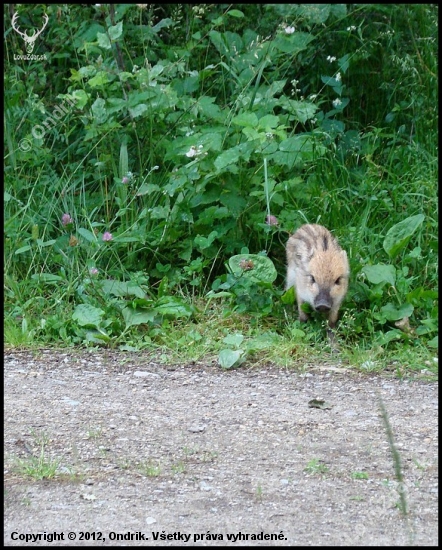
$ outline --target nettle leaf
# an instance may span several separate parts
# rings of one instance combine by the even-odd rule
[[[303,150],[311,149],[312,140],[310,135],[297,135],[282,141],[279,146],[280,151],[293,153],[294,152],[299,152]]]
[[[395,286],[396,274],[396,270],[394,266],[390,265],[380,264],[375,265],[370,265],[364,266],[360,271],[365,274],[369,282],[373,284],[378,284],[384,282],[388,282],[391,286]]]
[[[123,22],[121,21],[115,25],[108,28],[108,33],[110,37],[110,39],[114,41],[118,39],[122,35],[123,31]]]
[[[295,115],[297,120],[304,124],[309,120],[314,117],[318,109],[316,105],[310,102],[306,101],[301,101],[293,100],[286,98],[281,98],[280,105],[291,114]]]
[[[236,116],[232,119],[232,123],[235,124],[242,126],[249,126],[254,127],[254,128],[258,126],[258,118],[256,114],[248,112],[244,112]]]
[[[133,118],[136,118],[140,116],[145,113],[148,109],[147,105],[145,104],[140,104],[133,108],[129,108],[129,112]]]
[[[280,51],[288,54],[295,55],[307,48],[309,43],[314,40],[314,36],[308,33],[300,32],[296,32],[286,36],[282,35],[278,35],[274,42],[275,47]]]
[[[103,71],[100,71],[92,78],[88,81],[88,85],[92,88],[103,86],[103,85],[108,83],[109,80],[107,72]]]
[[[395,258],[401,250],[405,248],[413,234],[422,223],[426,217],[422,214],[420,214],[409,217],[390,228],[387,233],[383,243],[383,248],[391,258]]]
[[[237,148],[232,148],[226,151],[225,151],[218,156],[214,162],[215,168],[219,171],[223,170],[226,167],[237,162],[239,158],[239,152]]]
[[[150,214],[150,219],[167,219],[169,215],[170,211],[170,207],[167,205],[165,206],[157,206],[151,209]]]
[[[276,128],[278,126],[279,122],[279,116],[273,115],[266,115],[259,119],[258,127],[265,130],[268,129]]]
[[[92,112],[94,116],[95,122],[99,124],[106,122],[108,115],[105,105],[105,100],[101,98],[97,98],[91,107]]]
[[[250,279],[254,282],[272,283],[277,278],[277,272],[272,260],[266,256],[263,256],[255,254],[241,254],[230,257],[229,261],[229,266],[236,277],[245,277]]]
[[[165,18],[165,19],[160,20],[156,25],[152,27],[152,31],[155,33],[157,33],[163,28],[167,28],[174,25],[174,21],[173,20],[169,18]]]
[[[70,96],[74,99],[76,103],[76,107],[81,110],[84,109],[85,106],[88,102],[90,95],[86,92],[85,91],[80,89],[81,90],[75,90],[70,93]]]
[[[104,315],[104,311],[91,305],[87,304],[81,304],[77,305],[72,315],[72,319],[77,322],[80,326],[87,326],[98,327],[100,324]]]
[[[229,369],[242,363],[245,358],[245,351],[241,350],[224,349],[220,351],[218,359],[220,366],[225,369]]]
[[[242,157],[246,162],[255,148],[254,142],[245,142],[236,146],[225,151],[218,156],[214,163],[215,167],[219,172],[228,166],[233,165]]]
[[[298,6],[297,14],[303,19],[307,20],[311,24],[322,24],[326,22],[330,14],[331,8],[331,4],[302,4]]]
[[[97,35],[98,46],[104,49],[111,49],[111,43],[109,37],[106,33],[102,33],[98,32]]]
[[[224,40],[223,35],[219,32],[214,30],[210,30],[209,33],[210,40],[221,55],[227,55],[228,53],[228,49]]]

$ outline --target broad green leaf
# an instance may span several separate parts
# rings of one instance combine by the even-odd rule
[[[312,151],[312,140],[311,136],[307,135],[297,135],[282,141],[279,146],[280,151],[293,153],[305,151],[303,152]]]
[[[382,307],[380,311],[387,320],[392,321],[396,321],[405,317],[409,317],[413,313],[414,309],[412,305],[407,303],[403,304],[399,307],[397,307],[390,303]]]
[[[91,109],[94,116],[94,122],[99,123],[97,124],[102,124],[107,121],[108,115],[105,105],[105,100],[101,98],[97,98],[93,104],[92,103]]]
[[[34,274],[30,277],[34,280],[36,280],[40,282],[59,282],[64,280],[64,278],[58,275],[47,273],[37,273],[39,274]]]
[[[232,9],[227,12],[227,15],[234,16],[232,17],[238,18],[242,18],[244,17],[244,13],[241,11],[236,9]]]
[[[342,86],[342,85],[341,81],[336,79],[336,78],[328,76],[321,76],[321,79],[324,84],[333,87],[338,87]]]
[[[175,318],[181,318],[185,317],[188,318],[193,315],[193,308],[178,298],[171,296],[166,296],[159,299],[154,308],[157,313],[164,316]]]
[[[273,115],[266,115],[259,119],[258,127],[265,130],[275,128],[278,126],[279,122],[279,116]]]
[[[138,285],[134,282],[130,281],[104,280],[101,283],[102,292],[106,295],[110,295],[120,297],[131,296],[135,296],[142,299],[146,297],[146,292]]]
[[[309,43],[314,40],[314,36],[308,33],[300,32],[296,32],[286,36],[282,35],[278,35],[274,41],[274,46],[280,51],[289,54],[293,56],[306,49]]]
[[[212,31],[209,31],[209,36],[211,41],[220,54],[223,56],[228,54],[228,49],[223,38],[223,35],[219,32],[214,30],[210,30]]]
[[[155,33],[157,33],[163,28],[167,28],[173,25],[174,23],[174,21],[173,20],[169,18],[165,18],[165,19],[160,20],[157,24],[152,27],[152,31]]]
[[[239,148],[236,146],[220,154],[216,159],[214,163],[215,167],[219,172],[228,166],[237,162],[240,156]]]
[[[307,101],[303,101],[293,100],[283,97],[280,102],[281,106],[291,114],[295,115],[297,120],[303,123],[303,124],[314,117],[318,109],[317,105]]]
[[[151,193],[160,191],[160,187],[158,185],[150,183],[143,183],[139,188],[137,191],[136,196],[140,196]]]
[[[56,242],[56,240],[42,241],[43,240],[38,238],[36,241],[37,245],[42,248],[54,245]]]
[[[418,214],[407,218],[396,224],[389,229],[384,240],[383,245],[384,249],[391,258],[395,258],[401,250],[405,248],[413,234],[422,223],[426,217],[422,214]]]
[[[239,333],[234,333],[236,334],[230,334],[225,337],[222,341],[227,345],[232,346],[237,348],[241,345],[244,340],[244,336],[243,335]]]
[[[386,282],[395,287],[396,274],[396,270],[394,266],[390,265],[380,264],[375,265],[367,265],[362,268],[361,272],[365,274],[369,282],[373,284],[378,284],[384,282]]]
[[[102,33],[98,32],[97,35],[98,46],[104,49],[111,49],[111,43],[107,34],[108,33]]]
[[[435,336],[434,338],[429,341],[428,341],[427,345],[432,348],[438,348],[438,336]]]
[[[277,278],[277,271],[272,261],[268,257],[254,254],[241,254],[230,257],[229,261],[229,265],[233,273],[238,277],[245,277],[250,279],[254,282],[272,283]]]
[[[136,118],[140,116],[145,113],[148,109],[148,106],[145,104],[140,104],[133,108],[129,108],[129,112],[133,118]]]
[[[32,247],[30,245],[26,245],[26,246],[20,248],[16,250],[14,254],[17,255],[21,254],[30,250],[31,250]]]
[[[98,331],[87,331],[85,337],[86,341],[98,344],[108,343],[111,339],[105,332],[101,330],[96,330]]]
[[[114,41],[118,39],[122,35],[123,31],[123,22],[121,21],[115,25],[108,28],[108,33],[110,37],[111,40]]]
[[[294,304],[296,299],[294,287],[292,285],[281,297],[281,302],[286,305],[292,305]]]
[[[152,209],[150,213],[150,218],[153,219],[167,219],[169,215],[170,211],[170,207],[166,205],[167,206],[157,206],[153,208]]]
[[[297,12],[298,16],[310,24],[315,24],[319,25],[324,24],[327,20],[330,14],[331,8],[330,4],[325,3],[323,4],[299,4]]]
[[[88,102],[90,96],[88,93],[81,89],[77,90],[75,90],[70,93],[70,97],[74,100],[76,104],[76,108],[80,109],[80,110],[84,109],[84,108]]]
[[[213,231],[207,236],[209,237],[200,236],[202,235],[197,235],[194,240],[195,245],[201,250],[208,248],[218,236],[218,232],[217,231]]]
[[[344,19],[344,18],[347,14],[347,8],[346,4],[331,4],[330,7],[330,14],[337,18],[338,19]]]
[[[97,238],[95,234],[88,230],[84,228],[79,228],[78,230],[78,234],[80,235],[89,242],[96,242],[97,240]]]
[[[235,124],[242,126],[246,126],[257,127],[258,125],[258,118],[256,114],[248,112],[244,112],[236,116],[232,119],[232,123]]]
[[[224,349],[220,351],[218,360],[221,367],[225,369],[229,369],[240,364],[244,358],[245,352],[242,350],[238,350]]]
[[[122,311],[123,316],[126,326],[127,327],[144,324],[152,323],[154,321],[156,314],[153,309],[148,310],[138,309],[134,309],[130,307],[125,307]]]
[[[105,71],[100,71],[92,78],[88,81],[88,85],[93,88],[102,86],[108,83],[108,75]]]
[[[81,326],[89,326],[98,327],[100,324],[105,311],[88,304],[80,304],[76,306],[71,318]]]

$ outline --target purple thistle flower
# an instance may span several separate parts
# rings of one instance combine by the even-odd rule
[[[106,231],[103,235],[102,240],[106,242],[107,241],[111,241],[113,238],[112,234],[110,232]]]
[[[127,176],[124,176],[122,179],[122,183],[124,184],[128,184],[130,180]]]
[[[97,276],[99,272],[97,268],[95,267],[91,267],[89,271],[90,275],[95,276],[96,274]]]

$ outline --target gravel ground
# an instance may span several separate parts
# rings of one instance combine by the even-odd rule
[[[365,546],[438,545],[437,417],[438,383],[358,374],[334,364],[312,367],[303,372],[273,366],[225,371],[212,364],[165,365],[146,354],[102,351],[82,352],[43,350],[34,353],[5,351],[5,508],[4,539],[5,545],[52,546],[76,545],[113,546],[119,545],[244,546],[320,545]],[[386,407],[401,460],[409,514],[406,520],[398,507],[399,494],[390,447],[380,413],[378,395]],[[19,459],[36,473],[42,450],[45,462],[58,461],[57,477],[37,481],[18,472]],[[308,406],[312,399],[324,399],[326,409]]]

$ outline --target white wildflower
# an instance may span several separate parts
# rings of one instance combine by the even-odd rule
[[[185,153],[187,157],[192,158],[192,157],[196,157],[202,154],[204,152],[202,151],[203,147],[204,146],[200,145],[198,147],[194,146],[191,146],[190,150],[186,153]]]
[[[356,29],[356,26],[353,25],[348,27],[347,28],[346,30],[350,32],[353,31],[357,30]]]
[[[339,82],[341,82],[341,74],[342,73],[338,72],[335,77],[335,80]]]
[[[336,57],[334,56],[330,56],[330,55],[325,59],[331,63],[335,61],[336,61]]]
[[[308,99],[312,101],[313,101],[317,98],[318,94],[311,94]]]
[[[332,103],[335,108],[339,107],[342,103],[342,101],[338,98],[336,98]]]
[[[291,26],[286,26],[284,30],[286,34],[293,34],[295,31],[295,27]]]

